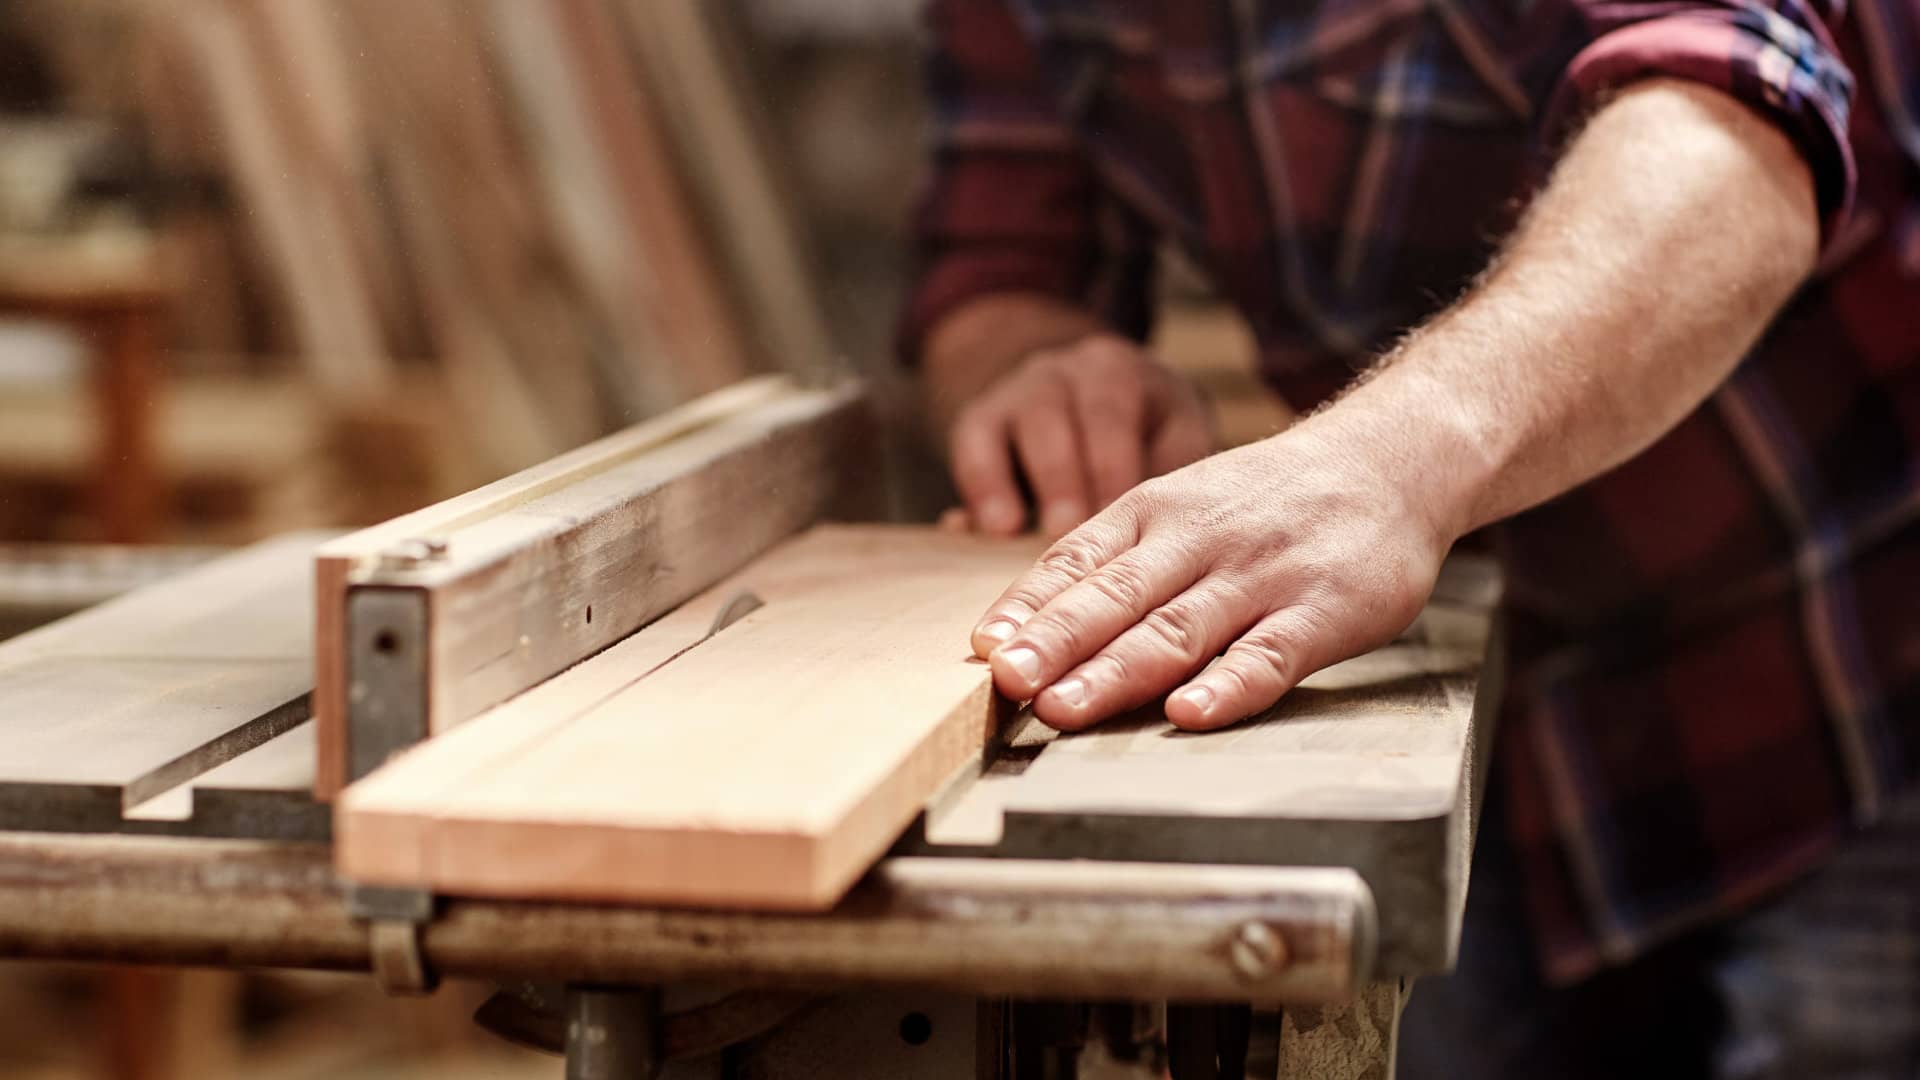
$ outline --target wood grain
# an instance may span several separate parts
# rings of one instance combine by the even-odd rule
[[[0,786],[33,784],[117,788],[139,801],[160,782],[185,780],[183,758],[303,696],[311,685],[310,597],[300,569],[321,535],[301,533],[255,547],[57,622],[0,646]],[[189,774],[220,763],[210,758],[185,770]]]
[[[679,604],[773,545],[819,519],[853,511],[864,494],[880,490],[863,449],[871,444],[858,386],[806,391],[779,377],[749,381],[505,480],[328,545],[316,560],[318,629],[315,710],[320,726],[317,792],[329,799],[347,780],[348,590],[362,586],[412,587],[428,592],[428,731],[440,733],[591,655]],[[383,568],[381,555],[400,542],[443,541],[446,556],[416,569]]]
[[[1422,974],[1451,967],[1457,946],[1480,791],[1492,736],[1500,664],[1489,633],[1499,579],[1487,564],[1456,557],[1426,610],[1397,642],[1313,674],[1268,712],[1221,731],[1198,736],[1173,729],[1151,708],[1073,735],[1055,735],[1036,722],[1010,735],[1011,748],[986,773],[931,809],[924,836],[905,847],[917,853],[953,855],[990,852],[1015,859],[1072,857],[1351,867],[1367,881],[1380,908],[1380,966],[1393,974]]]
[[[995,543],[913,527],[823,526],[787,543],[678,611],[524,697],[415,749],[348,789],[336,807],[336,861],[343,874],[359,882],[427,887],[450,893],[796,909],[827,908],[878,857],[955,769],[980,753],[1000,714],[988,671],[966,647],[971,621],[1038,552],[1033,542]],[[754,591],[766,605],[699,645],[712,611],[741,589]]]

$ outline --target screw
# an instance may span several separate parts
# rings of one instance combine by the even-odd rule
[[[1285,943],[1265,922],[1249,921],[1240,925],[1235,931],[1229,943],[1229,957],[1236,971],[1247,980],[1258,979],[1271,974],[1283,967],[1287,960]]]
[[[380,559],[383,568],[400,570],[417,568],[427,563],[447,558],[449,548],[448,542],[442,538],[414,538],[403,541],[381,554]]]

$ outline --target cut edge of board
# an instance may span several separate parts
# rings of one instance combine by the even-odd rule
[[[408,807],[378,809],[383,778],[378,772],[344,791],[335,806],[335,866],[344,878],[360,883],[502,899],[595,901],[816,912],[832,907],[912,824],[926,803],[956,771],[979,759],[1012,710],[1012,704],[992,692],[989,671],[982,665],[982,681],[953,706],[927,738],[903,756],[884,781],[850,803],[832,808],[836,818],[852,825],[820,836],[798,821],[790,828],[740,829],[691,835],[680,829],[614,821],[509,822],[483,816],[445,815]],[[393,764],[423,753],[453,750],[456,740],[497,742],[500,734],[483,730],[484,717],[428,747],[416,747]],[[510,869],[499,869],[486,857],[504,849],[513,851]],[[745,867],[744,873],[716,872],[715,867]],[[549,842],[564,832],[568,844]]]

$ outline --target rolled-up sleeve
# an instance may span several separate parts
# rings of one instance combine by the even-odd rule
[[[916,359],[925,337],[943,317],[976,297],[991,293],[1033,292],[1085,307],[1120,332],[1142,337],[1149,321],[1152,242],[1145,224],[1103,190],[1072,129],[1064,122],[1033,47],[1002,0],[933,0],[927,10],[930,45],[926,70],[931,109],[931,166],[915,218],[914,236],[917,276],[899,327],[899,349],[908,361]]]
[[[1833,29],[1845,6],[1844,0],[1577,0],[1593,37],[1566,68],[1547,113],[1547,132],[1563,133],[1615,90],[1643,78],[1666,77],[1696,81],[1725,91],[1774,123],[1797,145],[1812,171],[1821,212],[1824,242],[1830,241],[1851,203],[1856,174],[1846,131],[1855,83],[1834,42]]]

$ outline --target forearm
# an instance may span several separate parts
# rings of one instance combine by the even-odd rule
[[[1308,422],[1306,428],[1378,455],[1447,540],[1551,498],[1636,455],[1680,421],[1725,380],[1815,263],[1819,227],[1811,176],[1794,147],[1772,126],[1715,90],[1684,82],[1639,84],[1602,109],[1570,147],[1491,271],[1461,302],[1409,337],[1364,383]]]
[[[946,432],[963,406],[1033,353],[1063,346],[1106,329],[1091,312],[1038,293],[1011,292],[983,295],[960,306],[934,324],[926,339],[921,359],[929,410],[937,431]]]

